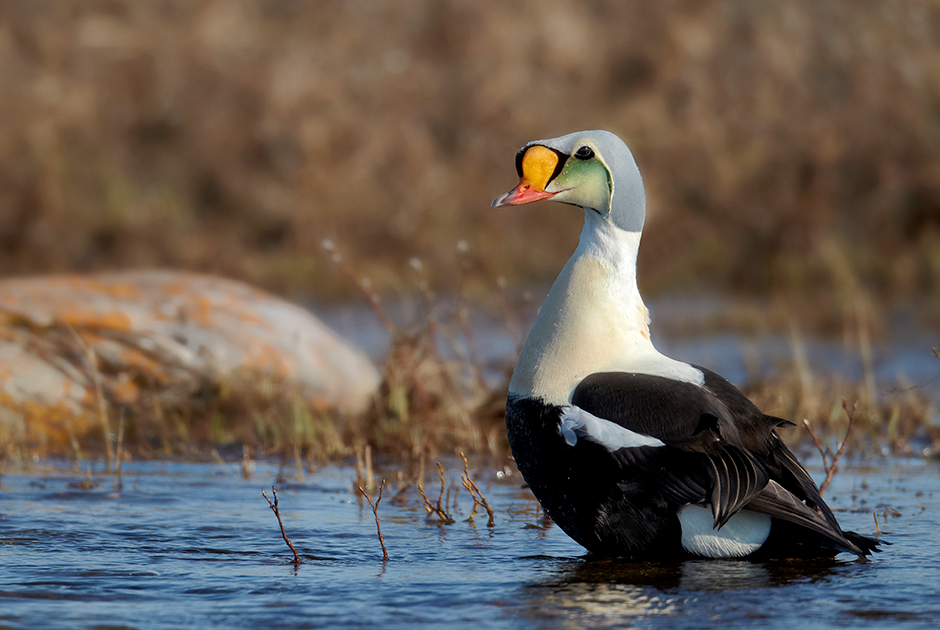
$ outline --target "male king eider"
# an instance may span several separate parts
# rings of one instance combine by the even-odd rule
[[[520,184],[493,201],[494,208],[550,199],[584,208],[585,222],[578,247],[554,283],[521,352],[509,386],[506,419],[509,441],[517,466],[548,516],[576,541],[595,554],[658,559],[685,557],[794,557],[833,556],[845,550],[863,558],[879,548],[880,541],[842,529],[809,475],[774,431],[787,421],[766,415],[724,378],[706,369],[665,357],[650,341],[648,312],[636,288],[636,258],[645,216],[645,194],[639,170],[629,149],[616,135],[605,131],[587,131],[526,144],[515,157]]]

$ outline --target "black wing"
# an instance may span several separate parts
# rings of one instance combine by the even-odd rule
[[[788,422],[765,414],[723,377],[700,367],[705,377],[704,386],[651,375],[616,372],[592,374],[577,385],[571,403],[596,416],[641,434],[657,438],[667,444],[666,448],[622,449],[613,455],[632,469],[644,469],[659,476],[664,491],[677,502],[710,503],[717,528],[744,507],[803,526],[825,537],[838,546],[861,556],[864,552],[846,538],[832,512],[822,499],[812,478],[776,434],[775,427]]]
[[[598,417],[615,423],[637,433],[657,438],[668,446],[664,452],[654,448],[622,449],[615,456],[632,469],[645,469],[656,474],[665,492],[678,503],[710,503],[717,527],[721,526],[765,488],[770,477],[764,466],[743,446],[727,409],[715,396],[697,385],[656,376],[614,372],[591,374],[577,386],[571,400],[574,405]],[[724,434],[731,434],[731,439],[725,439]]]
[[[745,447],[757,455],[774,479],[811,508],[820,512],[833,529],[841,533],[841,529],[832,511],[823,500],[813,479],[772,428],[783,425],[794,426],[791,422],[763,414],[747,397],[723,377],[700,366],[694,366],[703,372],[705,378],[704,387],[723,403],[743,429],[739,431]],[[767,426],[772,426],[771,430],[767,432]]]

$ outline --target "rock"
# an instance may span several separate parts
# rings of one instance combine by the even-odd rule
[[[0,440],[22,438],[24,433],[58,445],[88,430],[99,417],[101,397],[112,405],[134,405],[157,391],[171,405],[183,402],[171,398],[191,396],[199,383],[249,383],[260,388],[269,383],[290,383],[313,410],[358,414],[368,406],[381,378],[365,354],[347,344],[307,310],[242,283],[212,276],[176,271],[137,271],[90,275],[59,275],[0,280]]]

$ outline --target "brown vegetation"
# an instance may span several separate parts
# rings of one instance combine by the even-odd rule
[[[393,340],[382,371],[382,381],[370,409],[361,415],[343,415],[311,404],[292,382],[255,372],[189,382],[186,396],[176,396],[171,406],[158,388],[144,390],[131,401],[111,385],[120,378],[106,361],[92,352],[77,329],[58,326],[31,329],[37,341],[54,354],[71,357],[91,381],[104,384],[86,404],[87,420],[83,425],[64,423],[69,440],[36,440],[29,433],[25,442],[0,433],[0,457],[21,460],[33,453],[63,453],[54,446],[63,445],[80,464],[84,453],[107,458],[107,469],[119,469],[121,459],[182,456],[219,459],[220,449],[228,460],[241,459],[244,474],[250,475],[252,454],[262,457],[280,456],[286,464],[291,461],[300,479],[319,462],[354,456],[360,461],[358,483],[373,488],[372,451],[399,455],[407,463],[440,452],[508,455],[504,424],[505,381],[487,385],[477,378],[482,368],[471,360],[473,337],[467,333],[457,306],[439,303],[422,283],[427,308],[411,326],[398,328],[385,316]],[[845,382],[812,371],[805,358],[798,333],[791,336],[793,363],[781,366],[773,379],[751,383],[744,391],[765,412],[800,423],[808,421],[824,442],[847,431],[841,400],[857,401],[855,428],[849,444],[860,452],[885,451],[909,455],[940,441],[940,434],[929,422],[933,407],[916,386],[899,382],[899,389],[888,394],[877,391],[869,362],[860,382]],[[443,473],[439,501],[424,501],[444,523],[450,520],[443,503]],[[844,329],[858,334],[851,348],[865,348],[867,336],[850,320]],[[783,438],[792,444],[806,440],[803,431],[782,429]],[[40,427],[55,426],[55,420],[27,414]],[[437,347],[443,342],[450,344],[455,358],[445,358]],[[474,507],[487,505],[482,495],[476,496],[470,481]],[[370,298],[368,303],[380,310],[380,303]]]
[[[854,412],[857,408],[857,401],[851,412],[849,409],[844,398],[842,401],[842,407],[848,418],[848,424],[845,434],[834,454],[829,447],[824,448],[820,443],[812,428],[808,420],[804,419],[803,424],[813,441],[814,445],[819,453],[822,460],[822,464],[826,475],[824,480],[819,486],[819,492],[821,496],[832,480],[838,469],[838,462],[844,452],[849,439],[854,421]]]
[[[482,492],[470,476],[469,467],[466,457],[462,451],[460,454],[464,464],[464,473],[461,479],[462,485],[471,495],[474,502],[472,511],[467,520],[472,522],[477,512],[478,506],[482,506],[487,513],[488,517],[487,527],[495,527],[495,517],[494,512]]]
[[[940,8],[924,2],[791,0],[767,4],[739,0],[497,4],[442,1],[292,3],[269,0],[13,0],[0,7],[0,250],[5,274],[157,266],[185,267],[246,279],[279,292],[333,298],[348,295],[349,285],[334,276],[317,246],[325,236],[344,244],[380,293],[397,290],[403,262],[416,255],[427,261],[433,287],[453,287],[458,279],[449,262],[456,241],[467,240],[486,293],[497,275],[509,275],[512,286],[550,279],[574,245],[579,217],[559,210],[548,220],[537,220],[547,208],[489,211],[489,199],[513,183],[512,155],[523,142],[582,128],[605,127],[624,135],[636,153],[650,191],[651,223],[640,258],[647,290],[706,285],[805,299],[839,310],[829,282],[833,255],[878,296],[937,295],[940,270],[940,128],[936,124],[940,77],[936,48]]]
[[[834,457],[834,451],[827,444],[835,439],[838,450],[844,450],[847,443],[853,452],[866,454],[891,452],[900,455],[920,455],[933,453],[940,442],[940,432],[930,421],[935,403],[909,382],[892,392],[880,393],[872,388],[874,384],[865,379],[861,382],[850,382],[830,376],[812,375],[805,365],[795,362],[772,379],[751,384],[743,390],[765,413],[793,421],[799,427],[777,429],[783,439],[790,444],[822,445],[824,468],[830,468],[827,457]],[[807,423],[813,430],[806,431]]]

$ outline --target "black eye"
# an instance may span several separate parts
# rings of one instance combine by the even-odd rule
[[[594,152],[591,147],[584,145],[586,146],[582,146],[574,153],[575,157],[581,160],[586,160],[590,159],[594,157]]]

